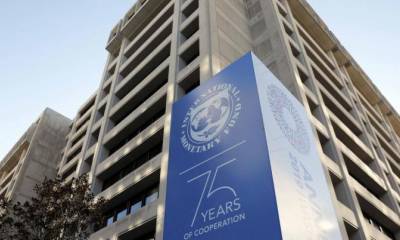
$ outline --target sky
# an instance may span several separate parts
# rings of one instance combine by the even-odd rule
[[[81,105],[93,94],[99,85],[107,55],[104,48],[110,32],[113,27],[137,0],[73,0],[65,1],[43,0],[0,0],[0,7],[0,126],[0,161],[47,106],[72,119]],[[396,109],[400,112],[400,59],[400,49],[399,45],[400,33],[400,15],[397,11],[400,7],[400,1],[394,0],[308,0],[346,48],[353,56]]]

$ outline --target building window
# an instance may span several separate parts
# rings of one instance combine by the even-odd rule
[[[137,202],[132,204],[130,208],[130,214],[134,214],[138,212],[142,207],[142,202],[141,200]]]
[[[147,190],[134,196],[131,200],[127,201],[116,207],[112,210],[109,211],[106,220],[103,225],[102,227],[105,227],[110,225],[117,221],[121,220],[130,214],[136,214],[141,208],[154,202],[158,199],[158,182],[157,185],[147,189]]]
[[[158,189],[155,189],[154,192],[150,193],[151,194],[147,196],[145,200],[145,205],[151,204],[152,203],[158,199]]]
[[[364,217],[367,223],[368,223],[373,227],[385,235],[390,239],[395,239],[394,236],[393,232],[384,226],[375,219],[368,214],[364,212],[363,213]]]
[[[129,211],[125,208],[121,210],[117,213],[116,217],[116,221],[118,221],[126,217],[128,212]]]
[[[108,188],[138,168],[152,159],[162,152],[162,141],[157,144],[148,150],[148,151],[136,158],[132,159],[128,165],[123,168],[118,172],[108,178],[104,180],[103,179],[103,184],[102,191],[106,190]]]
[[[109,216],[106,221],[106,226],[107,226],[111,225],[114,221],[114,216],[112,215],[113,216]]]

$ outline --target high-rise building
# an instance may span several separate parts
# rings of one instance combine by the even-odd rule
[[[172,104],[248,51],[253,51],[276,75],[304,106],[315,131],[315,137],[334,201],[343,239],[359,240],[376,239],[400,239],[400,147],[399,143],[400,119],[395,110],[305,0],[139,0],[127,13],[111,32],[106,48],[109,54],[99,89],[81,109],[73,125],[59,172],[68,182],[73,176],[88,174],[95,194],[109,199],[110,203],[106,213],[108,217],[102,228],[92,235],[91,239],[153,239],[162,240],[163,220]]]
[[[70,129],[71,120],[50,109],[46,109],[37,120],[29,128],[4,158],[0,163],[0,196],[4,197],[9,200],[22,202],[29,201],[34,195],[34,188],[36,184],[40,184],[45,178],[54,178],[57,174],[57,167],[61,159],[61,150],[65,147],[66,137]]]

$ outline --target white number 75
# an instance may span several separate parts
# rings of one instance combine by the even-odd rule
[[[198,214],[199,210],[204,199],[208,199],[216,193],[220,191],[225,190],[229,191],[235,196],[233,197],[237,197],[237,193],[236,192],[232,187],[228,186],[222,186],[214,188],[214,183],[217,177],[219,170],[220,169],[230,164],[236,160],[237,159],[233,159],[231,160],[226,162],[222,164],[217,166],[215,169],[209,170],[187,181],[187,183],[190,183],[196,180],[200,179],[204,177],[206,178],[202,192],[202,193],[198,202],[194,216],[191,225],[191,227],[193,227]],[[206,190],[208,185],[209,185],[208,190],[206,195],[205,196]],[[210,177],[212,174],[212,179],[210,184]]]

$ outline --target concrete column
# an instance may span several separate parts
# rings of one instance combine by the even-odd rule
[[[167,87],[167,97],[164,128],[163,143],[163,150],[161,158],[161,166],[159,190],[159,204],[157,210],[156,232],[155,239],[158,240],[163,240],[164,222],[165,206],[167,186],[168,165],[169,155],[169,149],[172,105],[182,95],[182,89],[178,90],[178,84],[176,83],[179,66],[179,58],[178,54],[181,39],[180,35],[181,11],[182,0],[176,0],[174,5],[173,24],[170,55],[169,73]]]
[[[94,107],[93,111],[89,120],[89,124],[87,128],[87,132],[83,138],[85,139],[83,144],[82,147],[82,157],[79,162],[77,166],[76,177],[82,176],[88,166],[86,166],[85,165],[86,153],[89,148],[89,146],[91,139],[92,130],[94,125],[97,121],[96,122],[96,117],[98,109],[99,103],[101,102],[102,98],[102,90],[104,82],[107,81],[108,77],[107,71],[109,64],[113,61],[110,53],[107,58],[106,64],[103,70],[102,79],[95,98]],[[92,170],[93,170],[95,156],[93,156],[92,166],[89,166],[91,168],[88,173],[89,175],[89,180],[88,178],[89,183],[92,183],[94,178],[93,179],[93,174]],[[99,148],[99,140],[96,144],[97,146],[95,150],[95,154]]]
[[[117,84],[121,79],[119,72],[120,67],[123,63],[123,53],[128,43],[128,41],[125,37],[122,42],[118,57],[116,68],[114,74],[115,76],[111,83],[110,92],[107,97],[107,101],[105,110],[104,114],[104,118],[101,125],[100,130],[97,146],[94,154],[90,176],[92,190],[94,194],[98,194],[101,190],[102,182],[96,178],[96,166],[102,161],[106,158],[107,153],[104,147],[103,142],[104,137],[107,132],[112,124],[109,114],[110,110],[115,102],[117,97],[115,94],[115,89]],[[101,94],[100,90],[97,97],[99,98]]]

